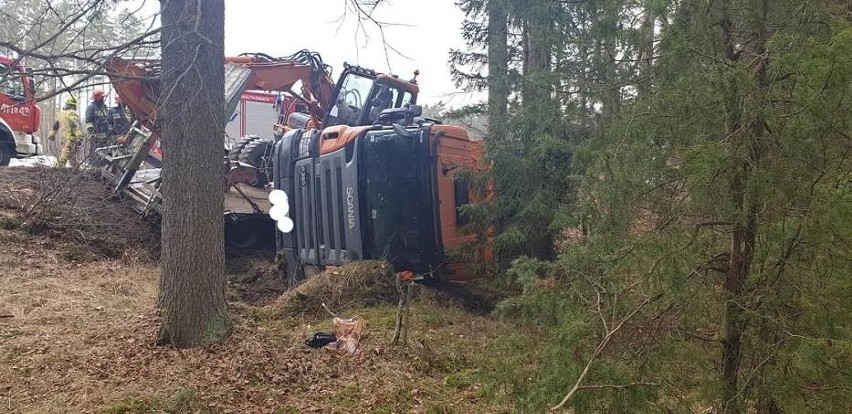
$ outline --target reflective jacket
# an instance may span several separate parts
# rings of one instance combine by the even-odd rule
[[[60,140],[67,140],[73,142],[80,140],[83,136],[83,132],[80,128],[80,120],[76,109],[64,109],[58,114],[58,118],[53,126],[53,130],[58,132]]]

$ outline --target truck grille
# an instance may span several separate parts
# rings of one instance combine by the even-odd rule
[[[320,265],[340,265],[347,262],[346,217],[347,211],[346,192],[343,178],[344,174],[345,156],[343,150],[336,153],[322,156],[314,163],[312,159],[298,161],[296,167],[297,173],[296,192],[300,205],[298,209],[300,216],[295,218],[298,230],[302,236],[298,237],[298,249],[300,257],[305,263]]]

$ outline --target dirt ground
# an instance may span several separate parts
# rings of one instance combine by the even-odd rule
[[[475,380],[482,356],[478,351],[500,331],[494,321],[422,295],[411,307],[411,341],[407,348],[389,346],[397,309],[392,303],[359,309],[340,309],[341,316],[361,316],[367,324],[358,355],[342,356],[307,347],[304,342],[312,333],[331,329],[330,315],[281,318],[250,310],[272,303],[284,290],[270,263],[261,257],[230,258],[228,262],[229,292],[236,328],[227,343],[187,351],[155,346],[157,319],[155,311],[158,272],[156,261],[128,256],[79,255],[81,245],[48,232],[34,234],[0,225],[0,413],[193,413],[412,412],[512,412],[485,397],[480,383]],[[10,207],[0,207],[0,215],[11,218]]]

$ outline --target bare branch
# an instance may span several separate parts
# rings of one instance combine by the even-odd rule
[[[596,389],[620,389],[637,386],[651,386],[655,387],[660,385],[656,383],[646,382],[634,382],[636,383],[623,384],[619,385],[611,384],[604,384],[588,385],[580,386],[577,390]]]
[[[603,338],[597,346],[593,354],[589,360],[572,388],[565,396],[560,403],[550,409],[550,411],[555,411],[560,409],[582,388],[582,384],[594,363],[602,353],[616,333],[646,305],[662,297],[662,293],[646,298],[638,304],[610,330],[608,330]]]

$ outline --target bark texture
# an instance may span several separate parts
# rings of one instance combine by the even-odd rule
[[[504,0],[490,0],[488,11],[488,51],[489,93],[488,97],[489,135],[491,139],[502,140],[505,136],[505,121],[507,117],[507,110],[509,90],[508,73],[507,22],[507,13]]]
[[[224,120],[224,0],[161,0],[163,72],[161,82],[162,146],[164,151],[161,273],[158,302],[162,320],[157,342],[178,347],[191,347],[221,340],[229,334],[230,326],[225,296],[222,171]]]
[[[734,163],[730,186],[733,203],[738,219],[732,230],[728,269],[725,279],[724,287],[727,298],[724,311],[725,319],[725,334],[722,344],[722,406],[724,414],[738,414],[744,411],[741,385],[739,381],[741,360],[743,351],[743,336],[750,319],[745,306],[745,290],[754,260],[759,221],[760,206],[754,191],[748,185],[754,178],[755,170],[760,161],[762,145],[766,134],[766,122],[761,114],[746,123],[743,119],[743,101],[759,102],[763,100],[762,95],[768,88],[767,70],[769,63],[769,56],[766,44],[768,37],[767,26],[769,1],[762,0],[758,9],[760,13],[755,31],[750,40],[753,70],[754,88],[748,93],[743,93],[733,82],[729,85],[726,102],[728,117],[726,128],[726,137],[731,143]],[[738,62],[742,51],[737,49],[732,20],[729,15],[730,5],[727,0],[723,5],[723,14],[720,26],[722,31],[725,59],[732,63]]]
[[[553,48],[553,20],[548,18],[551,6],[549,1],[535,0],[529,4],[524,21],[524,62],[523,70],[526,75],[523,84],[522,92],[524,108],[541,111],[549,110],[552,103],[551,63]]]

